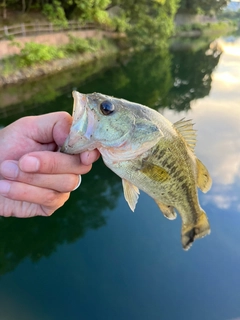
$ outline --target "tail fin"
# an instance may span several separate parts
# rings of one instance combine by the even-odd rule
[[[191,246],[195,239],[201,238],[209,234],[210,234],[210,226],[205,212],[201,209],[200,213],[199,213],[197,221],[195,225],[183,225],[182,230],[182,245],[184,250],[188,250]]]

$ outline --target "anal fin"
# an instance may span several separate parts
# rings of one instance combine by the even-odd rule
[[[155,200],[160,209],[163,214],[167,219],[172,220],[176,219],[177,215],[175,211],[173,206],[169,206],[164,204],[161,202],[157,200]]]
[[[139,189],[134,185],[130,182],[125,179],[122,179],[123,190],[124,192],[124,196],[131,210],[134,211],[139,197]]]

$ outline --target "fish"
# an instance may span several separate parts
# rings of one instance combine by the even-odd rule
[[[139,197],[139,189],[152,197],[165,217],[171,220],[175,219],[178,213],[182,219],[181,240],[183,249],[187,251],[195,240],[210,234],[210,225],[206,214],[199,204],[198,193],[198,188],[205,193],[211,188],[212,180],[206,167],[196,156],[194,151],[196,143],[196,132],[193,128],[192,120],[181,119],[173,124],[156,110],[140,104],[98,93],[83,94],[73,90],[74,103],[73,108],[73,120],[69,135],[61,148],[61,152],[72,154],[77,154],[87,150],[98,149],[106,166],[108,167],[122,179],[123,190],[124,196],[131,210],[134,211]]]

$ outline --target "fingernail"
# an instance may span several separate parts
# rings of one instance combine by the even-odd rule
[[[20,168],[22,171],[29,172],[35,172],[39,170],[40,164],[39,160],[36,158],[32,156],[24,156],[20,161]]]
[[[19,168],[17,164],[14,162],[5,160],[1,165],[1,173],[5,178],[12,179],[17,178],[17,177],[19,173]]]
[[[10,189],[10,183],[6,181],[2,180],[0,182],[0,194],[5,195],[7,195]]]

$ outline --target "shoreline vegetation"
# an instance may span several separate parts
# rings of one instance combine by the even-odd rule
[[[159,0],[148,2],[141,0],[134,4],[126,0],[73,0],[69,1],[55,0],[26,0],[21,2],[14,0],[4,0],[2,7],[2,19],[0,15],[0,26],[5,40],[0,41],[2,43],[0,63],[0,87],[23,82],[58,72],[65,69],[86,64],[98,59],[125,51],[133,51],[156,48],[160,51],[168,50],[169,39],[175,39],[191,37],[197,38],[202,36],[211,38],[220,36],[237,27],[232,21],[218,22],[215,14],[227,4],[227,0],[220,0],[216,3],[209,0],[206,8],[202,8],[202,2],[198,0],[191,2],[184,0]],[[41,35],[18,37],[14,38],[16,31],[13,25],[19,22],[22,29],[22,35],[25,35],[25,26],[30,25],[32,21],[44,23],[44,20],[48,25],[45,34],[45,40],[40,39]],[[69,28],[72,21],[76,21],[83,27],[93,23],[96,27],[97,36],[87,34],[89,30],[83,30],[79,32],[70,30],[66,31],[60,29]],[[188,18],[180,23],[176,22],[176,13],[187,12],[194,17],[190,24]],[[56,41],[57,32],[50,32],[56,25],[63,37]],[[106,33],[102,30],[111,30]],[[8,27],[4,28],[4,22]],[[203,20],[198,20],[199,16]],[[15,51],[11,49],[15,46]]]
[[[119,40],[124,36],[120,33],[117,35],[113,33],[110,37],[94,38],[78,38],[68,33],[69,40],[68,44],[58,46],[43,44],[35,42],[27,42],[21,49],[20,53],[0,60],[0,87],[25,81],[56,73],[66,69],[87,64],[94,60],[103,58],[110,55],[114,55],[119,52],[119,48],[116,43],[116,35]],[[19,41],[12,44],[15,45],[21,46],[21,42]]]
[[[122,43],[120,46],[118,40],[126,39],[126,35],[121,32],[110,32],[109,36],[105,36],[99,39],[94,37],[88,38],[76,37],[68,33],[69,41],[67,44],[58,47],[50,45],[42,44],[35,42],[28,42],[23,46],[21,43],[21,38],[12,41],[12,46],[22,46],[20,53],[9,57],[8,56],[0,60],[0,87],[41,77],[53,74],[66,69],[87,64],[94,60],[103,58],[110,55],[114,55],[122,50]],[[204,36],[213,36],[217,37],[226,34],[236,28],[231,24],[220,22],[215,23],[209,23],[203,24],[197,23],[179,26],[173,35],[172,40],[184,38],[198,38]],[[133,47],[128,47],[128,51],[133,51]],[[126,50],[127,45],[124,45],[124,50]]]

